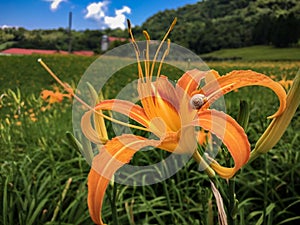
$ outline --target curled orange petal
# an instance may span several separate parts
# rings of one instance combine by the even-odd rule
[[[93,111],[92,110],[87,112],[82,116],[81,121],[81,126],[83,134],[91,141],[94,143],[99,144],[105,143],[107,141],[106,137],[101,137],[99,133],[93,127],[91,121],[91,116],[93,115]]]
[[[183,75],[178,81],[176,87],[177,90],[180,89],[184,90],[187,95],[188,93],[189,97],[199,86],[202,79],[204,79],[207,73],[207,71],[201,71],[197,69],[192,69],[194,70],[190,70],[183,74]]]
[[[108,116],[105,116],[102,112],[102,110],[109,110],[121,113],[136,121],[140,123],[146,127],[150,127],[150,122],[147,117],[143,109],[139,106],[127,101],[115,99],[111,100],[105,100],[96,105],[96,107],[92,110],[87,111],[82,117],[81,122],[82,131],[85,136],[91,141],[97,144],[101,144],[107,142],[107,134],[105,126],[104,128],[104,123],[100,124],[98,120],[104,118],[108,119],[113,122],[114,122],[130,127],[138,129],[142,129],[146,130],[145,128],[132,125],[128,123],[123,122]],[[94,113],[94,118],[95,122],[95,129],[92,123],[91,118]],[[103,129],[99,132],[99,128]]]
[[[231,155],[233,159],[235,164],[233,168],[224,167],[218,164],[213,162],[210,166],[223,178],[231,178],[242,166],[246,164],[249,158],[250,154],[250,145],[247,137],[243,129],[233,118],[226,114],[222,112],[214,110],[207,110],[203,111],[200,111],[198,115],[198,119],[193,121],[193,126],[199,126],[217,136],[224,143]]]
[[[103,225],[102,217],[101,212],[106,189],[114,173],[122,166],[130,161],[133,156],[135,152],[144,147],[151,145],[155,146],[160,142],[156,141],[146,140],[145,138],[133,135],[122,135],[111,140],[106,143],[106,145],[102,146],[99,154],[95,156],[92,163],[92,167],[89,174],[88,179],[88,206],[91,218],[95,223],[99,225]]]
[[[214,70],[209,70],[211,71],[208,71],[205,77],[205,83],[208,83],[215,80],[219,78],[220,76],[218,72]]]
[[[267,87],[273,90],[278,97],[280,102],[279,108],[277,112],[267,118],[271,118],[279,116],[284,110],[286,106],[286,93],[283,87],[279,83],[274,81],[266,75],[249,70],[235,70],[208,83],[199,91],[193,93],[201,93],[208,97],[208,102],[202,106],[203,109],[208,108],[211,103],[221,96],[229,92],[245,86],[252,86],[254,85]]]
[[[148,127],[150,122],[143,108],[138,105],[135,104],[128,101],[116,99],[111,99],[113,100],[105,100],[96,105],[95,109],[98,110],[109,110],[117,112],[127,116],[132,119],[136,121],[146,127]]]

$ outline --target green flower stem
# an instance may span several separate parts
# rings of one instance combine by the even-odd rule
[[[237,221],[236,218],[237,211],[236,209],[237,205],[237,201],[235,191],[235,177],[234,177],[230,179],[229,179],[228,183],[229,187],[228,186],[229,192],[229,196],[228,219],[228,224],[233,225],[235,225]]]
[[[248,126],[250,114],[250,111],[249,106],[247,102],[243,100],[240,101],[240,106],[239,113],[237,118],[237,122],[244,128],[245,132]]]
[[[263,224],[266,225],[267,223],[267,210],[268,198],[267,200],[268,192],[268,165],[269,167],[267,157],[265,154],[264,159],[265,163],[264,174],[264,200],[263,205],[264,203],[263,212]]]
[[[59,211],[61,208],[62,203],[66,196],[67,192],[68,191],[72,181],[72,177],[71,179],[70,177],[66,183],[65,187],[62,193],[61,198],[58,202],[54,211],[53,215],[51,219],[51,222],[55,221],[56,218],[59,212]]]
[[[228,212],[228,224],[233,225],[237,224],[238,205],[238,201],[236,197],[235,189],[235,185],[236,181],[235,182],[235,177],[234,177],[228,180],[228,202],[227,206]],[[248,103],[245,101],[240,101],[240,106],[239,113],[237,117],[237,122],[242,126],[244,130],[246,130],[249,122],[250,111]]]
[[[113,223],[114,225],[118,225],[119,224],[118,220],[118,216],[116,203],[117,199],[117,191],[118,193],[117,183],[114,183],[114,181],[111,181],[110,184],[112,187],[113,188],[112,195],[111,194],[109,191],[107,192],[106,193],[110,202],[111,206],[112,216]]]
[[[254,149],[251,153],[249,162],[250,162],[268,151],[275,146],[280,139],[290,123],[300,103],[300,70],[296,76],[294,80],[291,88],[288,93],[286,101],[287,103],[285,111],[279,116],[273,119],[271,123],[259,139],[256,144]]]
[[[113,187],[112,206],[112,212],[114,224],[116,225],[120,224],[118,222],[118,217],[116,204],[117,198],[117,185],[115,182]]]

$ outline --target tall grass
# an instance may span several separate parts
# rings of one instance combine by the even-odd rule
[[[0,223],[5,225],[58,224],[93,224],[89,217],[86,200],[87,196],[86,180],[89,167],[82,155],[72,147],[65,135],[67,131],[72,131],[71,116],[71,102],[66,100],[60,104],[55,104],[46,111],[42,110],[46,103],[38,96],[43,87],[51,88],[52,83],[42,69],[36,67],[35,57],[29,57],[18,57],[0,58],[0,62],[5,66],[1,76],[2,84],[0,96],[0,149],[1,153],[0,164]],[[299,108],[294,118],[280,142],[267,154],[244,167],[235,177],[235,192],[237,201],[235,210],[227,213],[236,217],[236,224],[246,225],[271,224],[296,224],[300,222],[299,210],[300,204],[300,121]],[[152,185],[136,187],[117,184],[109,185],[104,203],[103,214],[104,221],[110,224],[117,220],[119,224],[139,225],[144,224],[217,224],[217,211],[208,176],[199,170],[192,160],[176,174],[163,182]],[[272,91],[257,87],[248,87],[226,96],[226,111],[236,119],[241,99],[247,101],[250,108],[250,120],[246,131],[253,145],[270,122],[265,117],[275,113],[278,102]],[[287,73],[288,78],[292,78],[299,68],[299,62],[255,63],[236,62],[229,63],[211,63],[210,67],[219,70],[223,74],[236,68],[251,69],[272,75],[280,81],[282,73]],[[73,57],[52,57],[47,58],[53,68],[67,82],[77,82],[91,58]],[[146,151],[137,153],[131,163],[135,165],[152,164],[167,154],[157,149],[150,153]],[[223,196],[225,205],[230,205],[230,185],[224,180],[216,178],[215,183]],[[33,87],[19,89],[11,79],[26,83],[32,79],[36,81]],[[111,87],[121,80],[110,80]],[[26,68],[15,67],[16,62]]]

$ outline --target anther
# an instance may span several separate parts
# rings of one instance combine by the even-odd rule
[[[147,41],[149,41],[150,40],[150,36],[148,32],[144,30],[143,33]]]

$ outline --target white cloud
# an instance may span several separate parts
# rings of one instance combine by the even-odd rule
[[[50,9],[53,11],[57,10],[60,4],[60,3],[68,1],[66,0],[48,0],[46,1],[51,2]]]
[[[107,1],[102,1],[104,2],[92,3],[87,6],[87,15],[86,13],[85,18],[87,18],[94,19],[98,21],[103,18],[105,17],[105,12],[107,9],[107,7],[106,7],[108,3]]]
[[[108,12],[107,5],[110,3],[107,1],[102,1],[104,2],[100,2],[96,3],[96,2],[90,4],[86,7],[87,12],[85,16],[86,19],[93,19],[99,22],[100,22],[104,23],[104,25],[112,29],[121,28],[121,29],[125,29],[126,28],[125,23],[126,25],[126,18],[125,14],[129,14],[131,13],[131,9],[127,6],[123,6],[122,9],[119,9],[115,10],[115,16],[108,16],[107,14],[107,10]]]
[[[4,25],[2,25],[1,27],[0,25],[0,29],[4,29],[13,28],[17,29],[20,27],[16,26]]]
[[[131,9],[129,7],[125,6],[123,6],[123,8],[119,10],[115,10],[116,17],[112,17],[106,16],[104,19],[105,24],[112,29],[121,28],[123,31],[126,27],[125,24],[126,20],[126,16],[124,15],[125,13],[129,14],[131,13]]]

